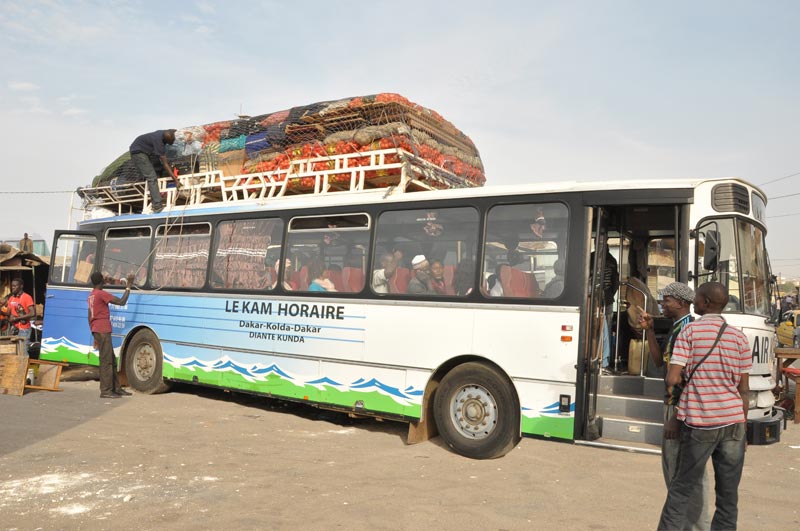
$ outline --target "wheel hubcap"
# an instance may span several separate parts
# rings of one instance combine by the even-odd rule
[[[141,381],[147,381],[153,376],[156,365],[156,353],[151,344],[143,344],[138,348],[134,354],[133,367],[136,378]]]
[[[455,394],[451,403],[451,415],[454,425],[463,436],[473,439],[482,439],[489,436],[496,427],[498,410],[496,401],[488,390],[478,385],[468,385],[460,388]]]

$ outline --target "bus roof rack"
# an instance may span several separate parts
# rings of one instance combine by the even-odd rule
[[[285,166],[269,172],[229,175],[219,170],[179,175],[180,188],[176,188],[171,178],[159,178],[158,183],[165,207],[196,205],[217,202],[229,203],[250,200],[276,199],[296,195],[340,193],[392,187],[392,193],[476,187],[474,182],[459,176],[401,148],[391,148],[317,157],[293,159]],[[77,192],[84,202],[84,209],[102,208],[110,210],[118,215],[153,211],[145,182],[120,183],[115,180],[108,185],[78,188]]]

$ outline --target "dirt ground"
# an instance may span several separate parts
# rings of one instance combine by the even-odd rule
[[[99,399],[98,382],[85,378],[62,383],[63,393],[31,392],[22,397],[0,395],[0,529],[17,530],[191,529],[416,530],[434,529],[483,530],[631,530],[654,529],[665,497],[659,457],[526,438],[503,459],[476,462],[451,453],[438,439],[411,446],[405,444],[405,424],[358,419],[295,404],[186,386],[160,396],[139,395],[113,400]],[[749,447],[740,494],[740,530],[798,529],[800,525],[800,425],[790,425],[776,445]]]

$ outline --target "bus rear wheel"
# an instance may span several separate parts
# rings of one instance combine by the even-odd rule
[[[155,334],[149,330],[140,330],[132,339],[126,350],[125,362],[126,376],[131,387],[140,392],[147,394],[156,394],[165,392],[169,390],[170,386],[162,377],[163,357],[160,342]]]
[[[503,456],[515,446],[519,440],[520,410],[511,384],[506,377],[487,365],[475,362],[469,362],[456,367],[445,376],[436,391],[434,402],[434,415],[439,432],[446,444],[456,452],[467,457],[477,459],[489,459]]]

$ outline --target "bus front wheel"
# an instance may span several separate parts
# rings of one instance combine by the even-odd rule
[[[163,358],[160,342],[155,334],[149,330],[141,330],[134,336],[126,350],[125,362],[126,374],[129,384],[138,391],[147,394],[156,394],[165,392],[170,388],[169,384],[163,380],[162,372]]]
[[[476,459],[489,459],[503,456],[515,446],[519,439],[520,410],[511,384],[506,377],[494,369],[481,363],[471,362],[457,366],[444,377],[436,391],[434,402],[434,414],[439,432],[448,446],[461,455]]]

